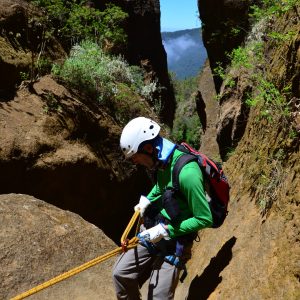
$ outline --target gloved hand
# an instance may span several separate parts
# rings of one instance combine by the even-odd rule
[[[144,196],[142,195],[140,198],[139,202],[134,208],[135,211],[139,210],[140,212],[141,217],[142,217],[147,207],[151,204],[150,200],[149,200]]]
[[[159,242],[162,238],[168,238],[169,236],[168,232],[166,230],[163,226],[162,224],[159,224],[142,232],[138,235],[138,237],[145,240],[146,241],[150,242],[155,243]]]

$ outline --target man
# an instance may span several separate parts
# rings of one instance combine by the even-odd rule
[[[140,242],[137,247],[122,254],[114,266],[113,275],[117,298],[130,300],[141,299],[140,288],[149,277],[148,299],[163,300],[174,299],[175,290],[178,283],[180,270],[184,268],[186,258],[184,248],[191,244],[198,230],[212,226],[212,215],[206,198],[203,175],[197,163],[191,162],[185,165],[182,169],[179,176],[180,193],[172,193],[172,171],[176,161],[184,153],[177,149],[175,144],[159,135],[160,126],[152,120],[141,116],[130,121],[123,129],[120,140],[120,146],[126,158],[131,160],[135,164],[142,165],[149,169],[157,172],[157,181],[155,185],[147,196],[141,196],[139,203],[133,208],[139,211],[144,220],[139,236]]]

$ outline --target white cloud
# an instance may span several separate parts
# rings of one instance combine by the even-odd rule
[[[177,61],[185,50],[191,47],[197,46],[196,42],[191,38],[187,35],[183,35],[183,36],[165,41],[163,41],[164,46],[167,53],[168,60],[171,64]]]

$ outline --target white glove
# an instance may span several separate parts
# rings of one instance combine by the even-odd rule
[[[142,238],[149,242],[155,243],[159,242],[162,238],[164,238],[168,239],[169,235],[165,228],[164,228],[162,224],[159,224],[155,226],[142,232],[137,236],[140,238]]]
[[[135,211],[138,211],[139,209],[140,213],[141,217],[142,217],[147,207],[151,204],[150,200],[148,200],[145,196],[141,196],[139,202],[134,208]]]

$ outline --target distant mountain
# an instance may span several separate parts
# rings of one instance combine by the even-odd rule
[[[162,32],[162,38],[165,49],[167,53],[168,70],[176,73],[178,79],[183,79],[188,77],[192,77],[197,75],[204,64],[207,57],[206,49],[203,44],[201,30],[200,28],[191,29],[183,30],[172,32]]]

